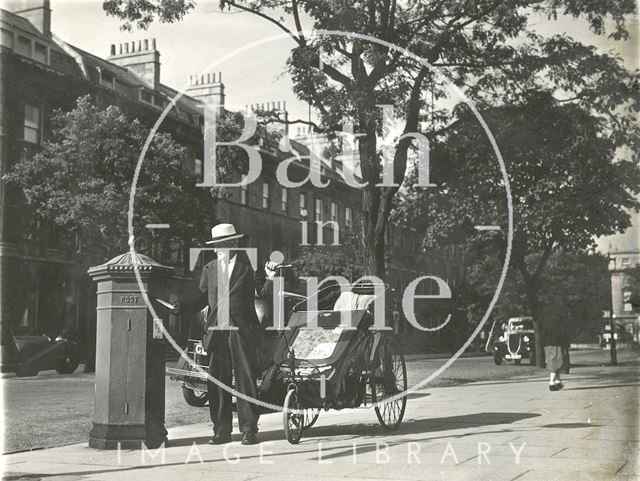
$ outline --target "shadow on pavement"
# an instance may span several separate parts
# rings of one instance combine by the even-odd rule
[[[560,428],[564,429],[565,428],[569,429],[573,428],[577,428],[594,427],[601,426],[601,424],[587,423],[556,423],[558,424],[553,424],[543,425],[540,427],[545,428]]]
[[[317,437],[342,437],[342,441],[353,439],[363,439],[369,442],[357,445],[357,453],[362,454],[376,450],[382,441],[390,447],[406,443],[410,441],[433,440],[434,438],[389,441],[384,439],[393,434],[423,434],[454,429],[463,429],[471,427],[490,426],[509,424],[541,415],[536,413],[494,412],[482,412],[474,414],[415,420],[410,420],[402,424],[398,430],[391,433],[377,424],[345,424],[330,426],[320,426],[310,429],[306,436],[313,436],[313,439],[306,439],[311,444],[310,449],[282,452],[255,454],[244,456],[238,453],[242,460],[276,457],[285,454],[307,454],[318,457],[318,443],[323,441]],[[53,474],[37,473],[5,473],[3,479],[13,481],[21,479],[39,479],[53,477],[71,476],[75,477],[92,475],[150,469],[159,466],[155,464],[128,466],[98,470],[73,471]],[[168,448],[193,446],[194,442],[201,449],[212,449],[219,450],[221,446],[210,446],[206,444],[211,436],[199,436],[169,440],[166,446]],[[353,455],[353,446],[338,445],[323,448],[322,460]],[[285,439],[281,430],[259,433],[260,443]],[[221,458],[205,461],[201,464],[226,463],[221,451]],[[185,461],[171,463],[163,463],[162,466],[183,466]],[[498,432],[512,432],[507,429],[498,431],[485,432],[492,435]],[[461,437],[484,433],[461,433]],[[232,441],[240,441],[240,434],[235,434]],[[358,433],[344,437],[345,433]],[[371,438],[378,438],[375,442],[371,442]]]
[[[563,389],[566,391],[590,390],[595,389],[604,389],[616,387],[629,387],[640,386],[640,384],[627,383],[623,384],[605,384],[594,386],[577,387],[573,388]]]

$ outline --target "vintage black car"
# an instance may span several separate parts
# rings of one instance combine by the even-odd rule
[[[65,330],[62,334],[53,339],[45,335],[9,335],[2,341],[2,372],[14,372],[18,377],[35,376],[41,370],[54,369],[61,374],[69,374],[74,372],[82,359],[82,355],[77,336],[73,330]]]
[[[528,359],[531,364],[535,364],[535,334],[532,317],[513,317],[501,326],[501,332],[496,332],[496,322],[494,322],[489,339],[487,351],[492,353],[495,364],[500,365],[506,360],[510,360],[515,362],[515,364],[520,364],[523,359]]]

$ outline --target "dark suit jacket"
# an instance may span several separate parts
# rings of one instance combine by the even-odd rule
[[[253,270],[245,253],[241,251],[236,253],[235,265],[229,283],[229,324],[238,328],[239,333],[245,342],[251,345],[256,345],[260,337],[259,324],[255,309],[254,302],[255,283]],[[218,275],[219,261],[215,259],[204,266],[201,274],[200,285],[200,290],[207,295],[208,304],[210,308],[205,327],[203,338],[203,345],[208,351],[213,334],[219,331],[209,329],[218,325]]]

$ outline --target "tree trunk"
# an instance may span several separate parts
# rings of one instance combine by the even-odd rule
[[[386,274],[385,265],[385,250],[384,235],[380,240],[376,235],[376,228],[369,223],[363,223],[363,251],[364,273],[366,275],[374,275],[384,280]]]
[[[384,189],[376,186],[380,181],[380,168],[377,151],[376,129],[375,116],[371,114],[362,114],[360,118],[360,124],[365,133],[358,144],[363,181],[367,182],[366,186],[362,188],[362,201],[361,226],[363,253],[364,275],[376,275],[383,280],[385,276],[385,241],[384,237],[388,216],[388,212],[379,212],[385,208],[382,202]]]
[[[542,335],[540,325],[540,316],[539,287],[536,279],[532,278],[524,279],[524,280],[527,299],[534,325],[535,335],[535,346],[536,366],[543,368],[545,367],[545,363],[544,350],[542,342]]]

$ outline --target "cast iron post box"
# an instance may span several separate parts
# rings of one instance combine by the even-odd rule
[[[164,426],[165,404],[165,364],[161,330],[154,326],[153,317],[142,295],[134,270],[134,261],[138,268],[144,289],[150,300],[157,298],[167,298],[169,279],[173,273],[173,268],[162,265],[144,255],[127,253],[116,257],[104,264],[90,268],[88,272],[97,284],[97,319],[96,342],[95,399],[94,417],[88,446],[99,449],[140,449],[143,441],[148,448],[160,446],[166,439],[167,432]]]

